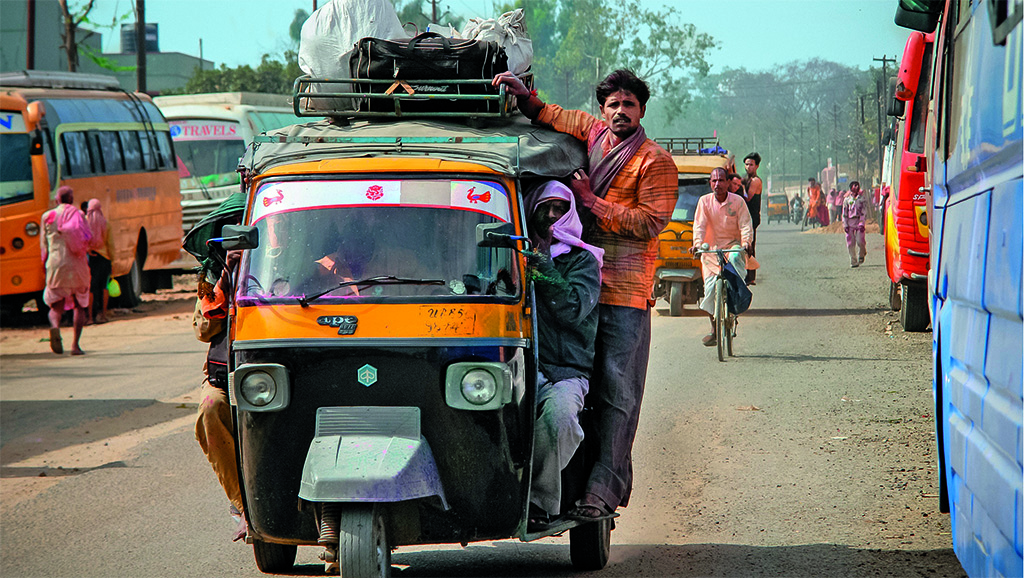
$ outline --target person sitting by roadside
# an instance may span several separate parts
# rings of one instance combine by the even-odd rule
[[[537,380],[537,400],[538,414],[535,428],[534,463],[530,504],[530,531],[540,531],[560,514],[561,494],[561,472],[569,462],[583,438],[583,431],[579,421],[593,368],[599,311],[597,306],[601,288],[601,270],[604,250],[585,243],[580,239],[583,230],[571,189],[557,181],[549,181],[528,195],[525,202],[529,210],[528,231],[535,253],[530,259],[537,300],[539,357],[540,365]]]
[[[701,197],[698,201],[695,214],[691,252],[695,254],[705,242],[712,250],[742,248],[748,251],[753,239],[753,230],[751,218],[744,199],[728,191],[729,184],[726,169],[716,168],[711,172],[710,181],[712,192]],[[715,289],[715,280],[720,271],[718,256],[714,253],[704,253],[701,257],[703,279],[705,284],[704,297],[698,306],[708,312],[713,330],[701,339],[705,346],[715,346],[719,337],[716,332],[714,317]],[[742,280],[747,269],[746,253],[726,253],[727,258]],[[751,268],[756,268],[756,263],[751,259]]]

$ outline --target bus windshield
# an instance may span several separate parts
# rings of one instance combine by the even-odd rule
[[[175,148],[180,161],[180,166],[184,167],[180,172],[183,179],[191,178],[200,180],[206,187],[238,183],[237,165],[240,158],[244,153],[245,143],[241,138],[232,140],[197,140],[175,141]],[[183,187],[187,186],[188,182],[183,182]]]
[[[501,184],[487,181],[411,180],[292,182],[273,183],[262,187],[253,200],[252,221],[259,231],[259,247],[249,252],[248,264],[239,284],[239,304],[244,306],[264,302],[294,302],[307,296],[324,294],[319,302],[358,298],[402,298],[433,301],[455,297],[487,295],[505,297],[518,295],[518,275],[514,274],[513,250],[476,247],[478,225],[508,222],[511,211],[508,194]],[[346,282],[391,276],[406,282],[391,284],[365,284],[341,287]]]
[[[32,169],[29,156],[30,136],[26,133],[6,133],[0,135],[0,149],[3,153],[0,157],[0,206],[33,198],[33,184]]]

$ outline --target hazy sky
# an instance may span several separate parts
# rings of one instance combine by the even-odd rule
[[[860,68],[872,67],[874,57],[900,57],[908,32],[892,23],[897,0],[642,0],[651,7],[672,6],[681,14],[681,21],[695,24],[699,29],[712,35],[720,46],[709,55],[713,73],[727,67],[744,67],[750,70],[766,70],[787,62],[817,57]],[[257,65],[264,53],[279,54],[289,46],[288,27],[297,9],[312,10],[314,0],[146,0],[146,20],[159,25],[159,48],[165,52],[180,52],[198,56],[201,38],[204,58],[231,66],[244,64]],[[488,0],[442,0],[444,6],[454,13],[470,17],[493,17],[493,3]],[[90,19],[98,23],[110,23],[115,15],[122,15],[132,10],[132,0],[96,0]],[[103,48],[105,52],[119,52],[119,32],[104,31]]]

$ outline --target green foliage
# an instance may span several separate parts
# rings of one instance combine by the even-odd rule
[[[465,21],[463,17],[454,14],[447,10],[447,3],[438,2],[436,14],[437,18],[433,18],[434,8],[430,0],[391,0],[395,6],[399,20],[403,25],[410,23],[415,25],[416,31],[412,30],[412,27],[407,27],[406,31],[411,35],[417,31],[421,33],[426,31],[427,24],[434,23],[453,26],[457,29],[461,30]]]
[[[680,23],[680,13],[673,7],[664,7],[658,11],[646,9],[636,0],[613,2],[606,0],[518,0],[514,5],[506,4],[495,9],[502,12],[519,7],[524,9],[524,16],[534,47],[533,69],[536,86],[541,97],[566,107],[595,109],[597,105],[593,97],[595,85],[609,73],[619,68],[631,68],[652,87],[652,103],[657,102],[667,115],[673,116],[683,109],[689,100],[687,88],[696,80],[707,75],[709,68],[705,55],[716,45],[710,35],[700,32],[691,24]]]
[[[254,69],[247,65],[229,68],[222,64],[219,68],[208,70],[197,70],[182,92],[186,94],[217,92],[260,92],[278,94],[292,94],[294,79],[302,74],[298,66],[296,52],[290,50],[283,53],[283,60],[274,59],[268,54],[263,55],[260,65]]]
[[[296,9],[293,19],[289,27],[289,36],[296,47],[299,45],[301,34],[301,30],[303,25],[308,18],[310,14],[303,9]]]

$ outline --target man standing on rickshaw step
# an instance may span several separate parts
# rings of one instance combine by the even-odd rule
[[[693,245],[690,250],[694,254],[705,242],[713,249],[729,249],[741,247],[748,251],[753,240],[753,229],[751,217],[744,199],[728,191],[729,185],[728,172],[723,168],[714,168],[710,177],[712,192],[701,197],[698,201],[695,213],[693,232]],[[705,346],[715,346],[719,337],[716,333],[714,316],[715,290],[715,280],[720,271],[718,256],[714,253],[704,253],[701,257],[703,279],[705,284],[704,296],[699,305],[708,313],[711,321],[712,331],[701,339]],[[743,252],[725,254],[742,280],[747,272],[747,258]],[[751,268],[757,268],[754,261]]]
[[[565,110],[556,105],[542,103],[514,74],[505,72],[493,78],[493,86],[505,84],[524,115],[535,122],[573,136],[587,144],[589,155],[588,175],[579,173],[571,184],[578,208],[594,222],[584,230],[584,240],[605,250],[601,288],[591,400],[595,411],[593,438],[599,450],[582,497],[567,515],[580,521],[597,520],[628,504],[632,486],[631,451],[638,423],[650,348],[650,302],[659,234],[668,223],[678,196],[678,173],[671,156],[646,135],[640,123],[650,94],[647,84],[627,69],[610,73],[596,88],[602,119],[581,111]]]
[[[529,258],[537,301],[539,361],[537,405],[538,413],[535,427],[534,460],[530,500],[529,531],[541,531],[561,513],[561,473],[573,456],[584,436],[579,421],[593,368],[598,320],[598,303],[601,287],[601,268],[604,251],[580,240],[583,228],[575,207],[572,191],[559,181],[548,181],[526,197],[529,235],[535,249]]]

